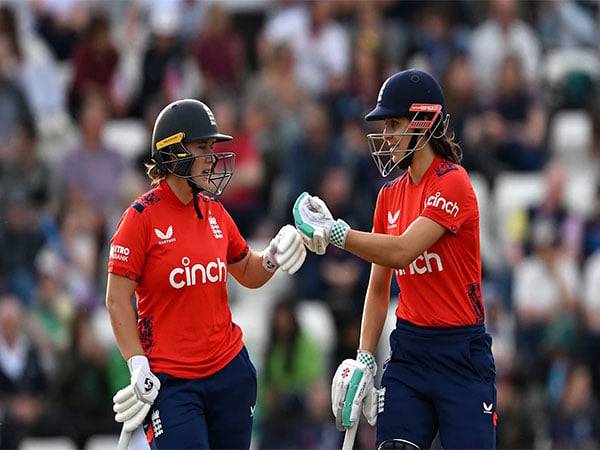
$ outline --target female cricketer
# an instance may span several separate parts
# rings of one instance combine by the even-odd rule
[[[154,187],[131,205],[122,216],[110,244],[106,302],[117,343],[131,371],[131,383],[113,397],[117,422],[122,422],[125,431],[132,431],[143,423],[150,446],[156,449],[192,448],[199,449],[249,449],[256,393],[256,374],[243,343],[241,330],[232,320],[228,303],[226,283],[229,272],[240,284],[250,288],[258,288],[267,282],[278,267],[292,274],[302,266],[306,252],[300,236],[292,225],[285,225],[262,253],[250,250],[228,213],[215,197],[223,192],[233,173],[234,153],[213,151],[214,142],[232,140],[230,136],[219,133],[213,113],[204,103],[191,99],[172,102],[162,110],[156,120],[152,138],[152,162],[147,168]],[[131,306],[131,298],[136,293],[137,317]]]
[[[371,153],[380,172],[385,178],[396,166],[406,172],[380,189],[375,209],[372,233],[352,230],[343,220],[334,220],[324,202],[305,193],[299,196],[293,210],[296,226],[309,248],[319,254],[331,243],[373,263],[365,301],[357,360],[346,360],[339,366],[332,383],[333,410],[339,429],[349,429],[358,421],[361,409],[371,424],[377,423],[377,449],[428,449],[438,431],[444,449],[495,449],[496,403],[495,369],[491,348],[491,338],[484,330],[484,310],[481,295],[481,271],[478,204],[467,173],[460,165],[461,149],[447,134],[448,119],[441,88],[429,74],[417,70],[406,70],[391,76],[382,85],[376,107],[366,117],[367,121],[384,121],[383,133],[368,134]],[[377,369],[374,354],[388,310],[391,277],[394,272],[400,289],[396,327],[390,336],[391,356],[384,370],[380,390],[375,389],[373,379]]]

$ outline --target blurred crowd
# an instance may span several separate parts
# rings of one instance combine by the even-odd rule
[[[0,0],[0,360],[0,448],[15,449],[26,436],[67,436],[83,449],[91,435],[119,433],[112,417],[112,394],[128,382],[128,371],[113,341],[104,306],[107,246],[121,212],[150,185],[144,175],[153,120],[164,105],[185,96],[201,99],[212,107],[221,131],[236,137],[221,148],[237,152],[235,175],[222,200],[248,241],[265,242],[281,224],[290,222],[290,205],[304,189],[324,199],[335,217],[342,217],[355,229],[370,230],[377,191],[384,183],[371,161],[365,134],[375,129],[362,118],[375,103],[381,83],[391,74],[406,67],[424,68],[437,77],[444,89],[451,126],[463,149],[463,163],[473,178],[482,213],[483,284],[487,326],[494,338],[498,391],[498,448],[600,448],[600,183],[600,6],[596,1],[447,1],[337,0],[325,1],[259,0],[255,1],[161,0],[144,1]],[[331,246],[324,258],[310,255],[286,292],[273,297],[266,322],[267,339],[262,352],[249,348],[261,371],[254,447],[265,449],[339,449],[339,438],[330,413],[329,387],[332,371],[342,359],[355,356],[369,265]],[[302,301],[319,302],[331,317],[335,336],[328,352],[315,340],[310,326],[301,327],[296,306]],[[373,448],[373,431],[365,423],[357,441],[360,448]],[[394,281],[392,304],[398,291]]]

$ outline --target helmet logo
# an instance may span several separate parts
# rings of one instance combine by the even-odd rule
[[[159,150],[173,144],[176,144],[182,142],[185,137],[185,133],[181,132],[174,134],[163,139],[156,143],[156,149]]]
[[[206,105],[202,104],[203,109],[204,109],[208,116],[211,125],[216,126],[216,120],[213,113]]]
[[[382,100],[383,93],[387,84],[390,80],[393,77],[390,77],[385,80],[380,89],[378,96],[377,103],[380,103]]]

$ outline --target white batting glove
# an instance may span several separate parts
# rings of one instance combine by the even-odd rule
[[[280,267],[286,273],[293,274],[301,268],[306,256],[306,251],[301,236],[292,225],[285,225],[271,241],[269,245],[263,252],[263,266],[268,272],[273,272]]]
[[[329,243],[341,248],[345,248],[345,243],[346,237],[350,229],[349,225],[341,219],[334,220],[326,204],[318,197],[309,195],[307,192],[303,192],[297,199],[293,207],[293,214],[296,227],[303,239],[305,244],[310,250],[319,255],[323,255]]]
[[[371,425],[376,424],[378,391],[374,386],[374,379],[377,369],[375,358],[370,352],[359,350],[356,360],[348,359],[342,362],[335,373],[332,383],[332,408],[338,430],[342,431],[351,427],[359,421],[361,409]],[[372,406],[375,398],[375,407]],[[365,399],[367,403],[365,408]]]
[[[117,392],[113,398],[113,409],[116,414],[115,417],[116,422],[123,423],[123,428],[128,432],[132,432],[142,424],[150,408],[157,396],[160,388],[160,382],[156,376],[150,371],[148,360],[146,356],[136,355],[128,359],[127,363],[131,374],[130,384]]]

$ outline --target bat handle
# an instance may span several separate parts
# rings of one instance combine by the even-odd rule
[[[117,450],[127,450],[128,448],[132,433],[125,430],[125,429],[124,425],[123,427],[120,434],[118,442]]]
[[[354,443],[358,427],[358,420],[353,426],[345,431],[345,435],[342,450],[352,450],[353,448]]]

